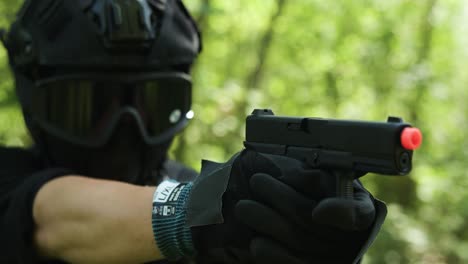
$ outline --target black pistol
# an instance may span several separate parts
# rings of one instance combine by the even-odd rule
[[[364,175],[369,172],[388,175],[406,175],[411,171],[413,151],[422,144],[422,134],[419,129],[413,127],[398,117],[389,117],[387,122],[377,122],[299,117],[275,116],[270,109],[256,109],[246,118],[246,138],[244,145],[247,149],[251,149],[261,153],[287,156],[305,162],[309,167],[327,169],[337,176],[337,195],[344,198],[353,198],[353,192],[352,181]]]

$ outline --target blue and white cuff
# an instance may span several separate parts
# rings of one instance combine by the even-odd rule
[[[192,235],[190,229],[186,223],[186,202],[189,196],[192,187],[192,183],[182,183],[171,180],[165,180],[157,188],[153,197],[152,224],[153,231],[156,242],[162,254],[169,260],[177,260],[183,257],[188,257],[196,255],[192,240]]]

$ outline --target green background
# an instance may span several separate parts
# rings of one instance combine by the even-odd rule
[[[424,134],[424,145],[414,154],[414,169],[408,177],[395,177],[369,175],[363,178],[365,185],[379,198],[388,203],[389,214],[382,231],[365,259],[365,263],[468,263],[468,202],[467,143],[465,137],[467,128],[468,40],[468,2],[461,0],[374,0],[334,1],[312,0],[185,0],[187,5],[200,25],[204,40],[204,51],[194,70],[194,104],[195,118],[183,134],[178,137],[171,151],[172,156],[199,170],[201,158],[223,161],[242,148],[245,118],[254,108],[272,108],[276,114],[333,118],[385,121],[388,115],[399,116],[421,129]],[[25,146],[31,144],[22,120],[4,50],[0,47],[0,143],[9,146]],[[0,27],[6,27],[13,18],[20,1],[0,1]]]

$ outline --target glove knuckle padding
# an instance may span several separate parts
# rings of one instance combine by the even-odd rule
[[[310,213],[314,208],[316,204],[315,201],[308,198],[282,182],[266,174],[254,174],[250,180],[250,186],[252,191],[253,197],[276,211],[286,217],[288,217],[293,220],[296,225],[301,225],[304,221],[301,219],[311,219]]]
[[[271,209],[255,201],[249,200],[240,200],[236,205],[236,216],[248,225],[256,229],[256,231],[267,234],[273,234],[278,239],[282,240],[291,238],[291,234],[292,230],[288,224],[283,218],[283,217],[275,212]]]
[[[280,167],[275,164],[274,160],[270,159],[268,155],[266,155],[253,151],[245,150],[241,152],[239,160],[234,164],[233,169],[233,173],[238,172],[245,176],[249,177],[256,173],[265,173],[272,176],[277,177],[281,177],[281,171]]]
[[[236,216],[247,225],[256,231],[256,233],[269,237],[276,241],[279,241],[288,248],[293,249],[296,251],[305,253],[305,252],[309,251],[311,244],[318,245],[322,242],[315,236],[310,236],[310,232],[303,232],[303,229],[295,225],[291,225],[287,217],[283,216],[275,211],[264,205],[255,201],[247,200],[242,200],[237,203],[236,208]]]
[[[276,167],[279,172],[279,175],[269,174],[281,181],[295,189],[295,190],[312,198],[320,199],[334,194],[336,186],[336,180],[331,174],[324,170],[321,170],[308,167],[305,163],[293,158],[283,156],[264,154],[258,154],[263,156],[271,162]]]

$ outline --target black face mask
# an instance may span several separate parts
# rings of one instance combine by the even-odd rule
[[[50,135],[46,135],[44,145],[47,146],[46,152],[51,166],[62,167],[75,171],[77,174],[95,178],[108,179],[142,185],[158,182],[162,176],[158,172],[162,169],[162,165],[165,160],[170,141],[158,146],[148,146],[142,140],[134,123],[124,121],[119,123],[109,140],[104,146],[98,147],[87,147],[79,146]]]
[[[190,77],[182,73],[156,73],[158,74],[120,75],[88,75],[84,74],[57,78],[37,82],[32,98],[32,121],[42,132],[43,144],[52,165],[66,167],[86,176],[124,181],[131,183],[147,184],[147,176],[152,174],[151,170],[160,170],[173,135],[185,126],[188,120],[187,114],[190,110],[191,86]]]

